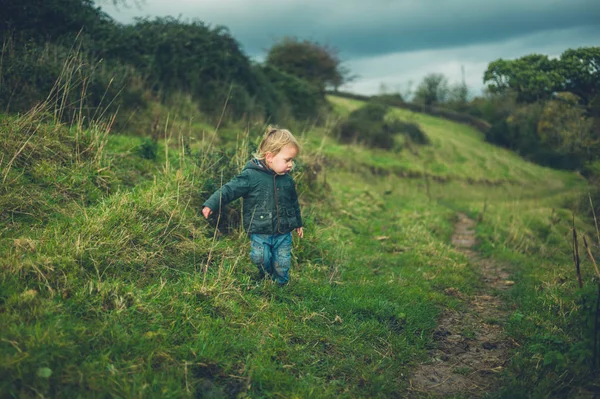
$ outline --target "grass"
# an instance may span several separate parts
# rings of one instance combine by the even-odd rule
[[[472,296],[479,290],[476,267],[449,243],[457,210],[482,219],[477,228],[479,252],[510,265],[515,285],[506,298],[513,310],[506,330],[519,345],[504,376],[505,397],[516,389],[533,397],[581,395],[597,383],[590,375],[590,323],[593,288],[590,265],[584,266],[585,289],[577,289],[569,250],[570,206],[587,187],[581,177],[528,164],[509,152],[482,143],[481,136],[471,128],[427,116],[394,109],[393,115],[418,123],[434,143],[428,147],[404,148],[398,153],[338,144],[325,127],[296,132],[304,144],[295,177],[300,187],[306,237],[301,240],[294,236],[294,263],[290,285],[284,288],[254,279],[255,271],[248,257],[249,241],[236,225],[222,233],[198,214],[201,203],[220,183],[236,173],[248,157],[261,128],[226,125],[218,136],[203,122],[165,124],[154,157],[140,156],[144,137],[108,133],[103,124],[82,132],[43,118],[41,114],[2,118],[0,129],[3,154],[0,225],[0,397],[274,397],[305,398],[403,397],[407,392],[411,370],[427,358],[438,316],[445,308],[461,309],[463,299],[443,293],[450,287]],[[338,113],[347,112],[361,102],[331,98]],[[581,231],[593,231],[577,218]]]
[[[332,142],[327,143],[327,154],[334,156],[344,153],[352,160],[366,166],[378,168],[388,173],[405,174],[428,174],[444,180],[463,180],[494,184],[508,183],[519,184],[536,180],[543,180],[551,184],[564,185],[562,179],[555,178],[558,172],[530,163],[526,162],[510,151],[483,142],[483,135],[476,129],[427,115],[396,108],[391,111],[391,116],[409,122],[419,124],[431,141],[433,145],[416,148],[404,147],[400,153],[391,154],[387,151],[365,151],[359,147],[347,148]],[[359,105],[359,101],[329,96],[329,99],[339,108],[345,106],[353,109]]]

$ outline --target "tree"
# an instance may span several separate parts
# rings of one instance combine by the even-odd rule
[[[592,120],[588,118],[584,115],[584,109],[577,104],[581,101],[576,96],[571,93],[559,93],[554,100],[549,101],[545,104],[537,126],[538,135],[543,143],[564,153],[569,154],[583,161],[591,159],[597,154],[600,149],[600,139],[593,134],[592,127]]]
[[[599,97],[600,93],[600,47],[587,47],[589,48],[570,49],[566,50],[561,56],[558,68],[563,80],[564,90],[579,96],[583,105],[589,107],[595,101],[600,101]],[[600,107],[597,107],[596,112],[591,113],[599,117]]]
[[[307,81],[296,76],[291,75],[280,70],[267,65],[262,67],[262,71],[275,89],[284,97],[283,99],[289,107],[294,118],[301,120],[314,118],[318,115],[319,109],[323,102],[316,88]]]
[[[449,90],[447,78],[442,74],[431,73],[431,74],[426,75],[416,89],[413,102],[429,106],[442,103],[446,100],[449,93]]]
[[[559,65],[558,60],[550,59],[546,55],[532,54],[520,58],[515,60],[505,60],[499,59],[489,64],[484,76],[484,83],[488,83],[488,89],[493,93],[504,92],[508,90],[512,90],[516,92],[518,101],[528,103],[548,99],[557,91],[562,90],[563,80],[558,68]]]
[[[92,0],[24,0],[18,1],[0,0],[0,8],[2,12],[0,19],[0,35],[16,34],[18,39],[32,40],[37,42],[54,41],[64,38],[67,43],[72,44],[73,39],[82,31],[88,33],[112,21],[108,16],[95,7]]]
[[[115,59],[132,66],[145,75],[154,92],[168,95],[179,91],[189,93],[200,103],[202,109],[210,114],[218,113],[227,100],[228,110],[236,114],[246,113],[261,89],[249,58],[244,54],[236,40],[224,26],[211,27],[198,20],[187,22],[170,17],[152,19],[138,19],[134,25],[128,25],[113,31],[112,36],[97,46],[95,50],[102,51],[101,56],[107,59]]]
[[[345,83],[351,80],[350,74],[348,69],[342,66],[337,49],[306,40],[301,41],[296,38],[290,37],[286,37],[272,46],[268,53],[266,61],[266,65],[276,68],[284,72],[308,81],[324,93],[326,88],[334,88],[335,90]]]
[[[515,60],[505,60],[499,59],[489,64],[484,76],[484,83],[488,83],[488,88],[493,92],[503,92],[507,90],[512,90],[517,92],[519,102],[531,102],[550,99],[556,92],[569,91],[581,98],[581,103],[587,107],[597,100],[600,93],[600,47],[586,47],[588,48],[569,49],[562,53],[560,59],[550,59],[545,55],[534,54],[525,56]]]
[[[462,112],[467,111],[468,107],[469,90],[467,85],[463,82],[452,85],[449,89],[445,106],[451,109]]]

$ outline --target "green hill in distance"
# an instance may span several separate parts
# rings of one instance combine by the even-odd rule
[[[595,273],[581,246],[581,289],[579,285],[572,255],[572,219],[587,191],[586,181],[575,173],[552,170],[526,162],[513,153],[484,142],[482,135],[471,127],[406,110],[391,109],[387,117],[417,123],[432,143],[423,147],[400,141],[393,151],[339,143],[334,128],[336,121],[364,103],[329,95],[334,110],[326,126],[291,129],[303,145],[295,172],[305,223],[305,239],[294,236],[294,260],[290,284],[284,288],[254,278],[247,237],[235,223],[241,204],[233,203],[221,230],[200,215],[200,204],[214,189],[241,169],[263,132],[264,124],[208,126],[201,120],[166,123],[157,143],[97,124],[88,128],[65,126],[41,110],[0,119],[0,301],[0,397],[196,397],[219,398],[496,397],[588,397],[599,388],[593,373]],[[594,228],[575,215],[575,226],[595,251],[599,243]],[[457,231],[463,220],[472,221],[472,242],[465,248]],[[463,384],[470,378],[477,386]]]

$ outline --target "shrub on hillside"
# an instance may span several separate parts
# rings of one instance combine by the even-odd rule
[[[341,122],[338,127],[338,133],[341,140],[345,142],[350,142],[355,141],[363,144],[369,147],[374,147],[387,149],[391,149],[394,145],[394,133],[390,128],[389,124],[386,123],[385,116],[387,112],[387,106],[377,103],[368,103],[368,104],[352,112],[345,121]]]
[[[135,109],[145,105],[145,84],[139,73],[135,69],[113,61],[97,62],[94,58],[80,50],[52,44],[41,45],[20,43],[8,39],[4,44],[2,64],[0,71],[0,109],[7,112],[25,113],[38,104],[43,103],[55,108],[64,121],[72,121],[76,118],[89,121],[98,118],[103,114],[110,115],[119,110]]]
[[[111,19],[96,6],[94,0],[21,0],[19,1],[1,1],[0,6],[2,13],[2,18],[0,18],[0,35],[4,38],[13,33],[17,35],[26,42],[44,43],[49,41],[55,43],[61,41],[65,44],[70,44],[82,33],[101,32],[114,25]]]
[[[416,144],[421,145],[425,145],[430,144],[430,140],[426,135],[421,129],[418,124],[399,120],[395,120],[393,123],[396,130],[399,130],[400,134],[404,135],[410,142]]]
[[[238,119],[246,117],[278,115],[278,103],[272,100],[273,88],[267,87],[270,83],[257,74],[257,70],[226,27],[220,26],[212,27],[198,20],[186,22],[170,17],[152,19],[140,19],[134,24],[113,29],[100,40],[98,55],[134,66],[146,76],[152,91],[167,97],[178,92],[189,93],[207,115],[220,119],[224,109],[226,118]]]
[[[597,143],[593,133],[592,121],[586,118],[581,108],[569,103],[570,95],[558,94],[555,99],[549,101],[513,106],[507,106],[504,110],[496,109],[492,126],[485,134],[486,140],[490,142],[510,149],[518,153],[525,158],[536,163],[560,169],[581,169],[586,161],[592,160],[597,152]]]
[[[181,93],[190,95],[207,117],[217,119],[266,118],[280,120],[290,106],[294,107],[294,115],[315,115],[315,100],[308,83],[298,79],[292,83],[297,86],[290,89],[289,79],[283,85],[272,80],[243,53],[238,43],[224,26],[211,27],[199,21],[185,22],[172,18],[158,18],[152,21],[139,19],[132,25],[115,24],[109,17],[102,15],[97,22],[102,29],[87,29],[75,39],[70,35],[47,35],[48,43],[43,40],[45,26],[40,26],[39,40],[26,40],[18,32],[0,31],[3,42],[2,67],[0,71],[0,108],[9,112],[25,112],[36,104],[44,102],[57,84],[67,95],[62,94],[59,103],[66,117],[71,118],[73,113],[66,109],[91,111],[85,118],[92,119],[106,110],[108,116],[118,109],[121,114],[129,114],[123,111],[134,110],[137,116],[147,108],[147,100],[151,98],[165,101]],[[65,71],[70,68],[67,74],[74,79],[65,83]]]
[[[323,103],[322,98],[318,87],[311,85],[308,81],[282,71],[274,67],[266,65],[262,69],[263,73],[283,97],[285,106],[289,107],[294,118],[301,120],[314,118],[319,114],[319,109]]]
[[[572,93],[563,92],[556,94],[555,98],[545,103],[537,127],[537,133],[543,143],[557,152],[580,160],[581,165],[586,161],[594,160],[600,152],[600,145],[597,134],[593,131],[593,120],[587,116],[585,108],[579,106],[580,98]]]
[[[279,121],[279,123],[287,123],[292,114],[291,106],[288,101],[287,96],[283,91],[278,88],[276,84],[267,74],[264,69],[263,65],[256,63],[252,65],[252,71],[256,78],[255,85],[252,89],[255,94],[255,102],[257,107],[262,107],[264,117],[269,121]]]
[[[379,102],[371,102],[352,112],[347,119],[343,121],[338,125],[337,129],[340,139],[345,142],[358,142],[372,148],[376,148],[391,149],[397,146],[394,136],[400,134],[404,135],[406,139],[416,144],[428,144],[429,141],[427,137],[416,124],[395,119],[385,118],[389,107]]]

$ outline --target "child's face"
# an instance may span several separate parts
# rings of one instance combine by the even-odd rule
[[[298,152],[295,146],[288,144],[282,148],[280,152],[275,155],[269,152],[266,155],[266,162],[270,169],[276,173],[282,175],[290,172],[293,166],[293,161],[296,156]]]

